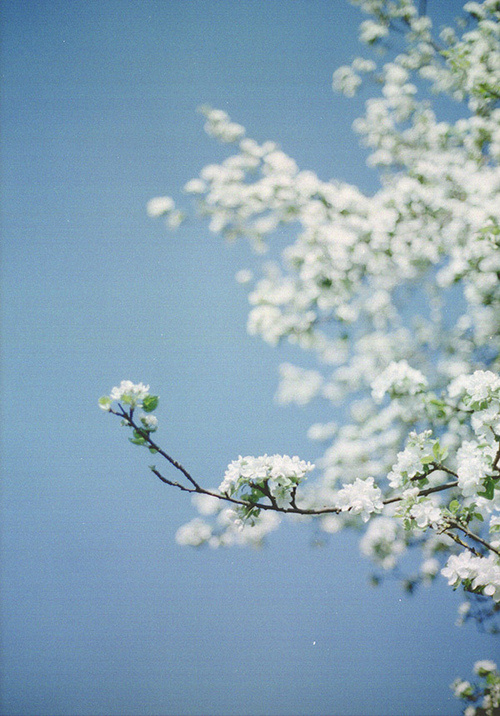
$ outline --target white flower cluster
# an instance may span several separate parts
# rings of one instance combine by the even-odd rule
[[[476,440],[464,440],[457,450],[456,458],[459,487],[464,497],[473,497],[483,490],[485,482],[488,478],[498,476],[498,468],[495,463],[500,441],[500,377],[491,371],[478,370],[471,374],[459,376],[451,382],[448,388],[448,396],[473,413],[470,420],[472,429],[475,434]]]
[[[399,512],[404,519],[406,528],[409,529],[424,530],[429,527],[435,528],[439,526],[442,520],[442,513],[437,496],[419,496],[419,489],[415,487],[404,491],[400,505]]]
[[[389,33],[388,27],[386,25],[368,20],[361,23],[360,30],[360,41],[368,44],[372,44],[376,41],[387,36]]]
[[[310,440],[325,441],[332,439],[338,430],[338,426],[336,422],[332,421],[326,423],[316,423],[310,426],[307,435]]]
[[[404,450],[398,453],[396,461],[388,475],[390,487],[394,489],[399,488],[407,484],[407,482],[418,475],[425,475],[427,465],[434,457],[433,448],[436,442],[431,438],[432,432],[429,430],[418,434],[414,432],[410,433]]]
[[[145,415],[141,415],[140,418],[142,424],[144,428],[147,432],[153,432],[157,430],[158,426],[158,419],[155,415],[147,414]]]
[[[154,219],[165,215],[169,228],[174,229],[178,227],[185,218],[183,213],[175,208],[175,202],[171,197],[167,196],[163,197],[156,197],[148,201],[146,208],[148,215]]]
[[[178,544],[184,546],[200,547],[205,544],[212,548],[239,546],[248,546],[259,547],[270,532],[276,530],[280,523],[280,518],[275,512],[261,511],[260,515],[250,523],[239,520],[233,509],[222,509],[220,501],[216,500],[218,505],[215,511],[216,515],[215,523],[211,524],[200,518],[195,518],[178,529],[175,538]],[[206,496],[196,495],[197,499]]]
[[[306,370],[288,363],[282,363],[279,369],[281,379],[276,398],[279,403],[284,405],[292,403],[299,405],[305,405],[311,401],[319,392],[323,382],[323,378],[319,372],[314,370]]]
[[[497,670],[497,666],[496,663],[490,660],[480,660],[474,663],[473,672],[480,676],[484,676],[492,672]]]
[[[229,117],[225,111],[203,106],[200,111],[204,114],[207,120],[204,128],[208,134],[222,142],[228,143],[232,143],[241,139],[245,133],[245,129],[240,125],[230,121]]]
[[[194,196],[210,230],[232,240],[244,236],[258,253],[273,248],[273,236],[290,236],[289,244],[263,266],[262,276],[252,283],[247,330],[275,346],[285,338],[318,359],[318,370],[283,364],[277,400],[302,405],[317,397],[341,405],[347,422],[337,428],[328,418],[310,427],[309,437],[326,442],[324,455],[317,461],[323,476],[300,497],[311,508],[338,505],[343,514],[321,518],[321,525],[327,532],[375,517],[361,549],[389,569],[414,535],[423,552],[422,578],[436,574],[436,554],[462,559],[456,544],[440,531],[450,505],[480,534],[497,529],[500,509],[498,444],[500,440],[500,196],[499,20],[497,0],[466,3],[469,24],[445,29],[436,37],[429,17],[420,17],[413,0],[352,0],[371,17],[361,27],[361,38],[367,45],[380,45],[396,26],[404,31],[404,48],[389,60],[360,58],[334,72],[333,86],[351,97],[370,78],[377,88],[353,126],[370,151],[369,164],[382,169],[380,189],[370,197],[345,182],[320,180],[314,172],[304,171],[273,142],[251,140],[225,111],[203,108],[208,133],[221,141],[237,143],[233,154],[218,164],[210,164],[184,186]],[[281,457],[241,458],[229,467],[220,490],[255,502],[267,492],[278,505],[290,505],[291,492],[305,475],[278,464]],[[443,122],[434,111],[423,87],[464,103],[461,118]],[[486,595],[497,592],[495,571],[483,557],[466,578]],[[394,499],[392,490],[402,489],[401,510],[376,518],[385,497],[375,481]],[[264,515],[244,516],[238,508],[226,517],[231,530],[256,526]],[[175,210],[166,196],[149,209],[154,216]],[[426,485],[441,487],[447,481],[458,486],[435,495],[419,494]],[[246,283],[251,274],[240,271],[236,280]],[[391,533],[384,519],[397,525]]]
[[[448,395],[453,399],[460,398],[464,405],[477,410],[482,408],[484,403],[495,402],[494,408],[500,407],[499,403],[500,399],[500,376],[497,375],[490,371],[477,370],[472,375],[461,375],[451,382],[448,388]]]
[[[142,383],[135,384],[130,381],[126,380],[121,382],[118,387],[113,387],[110,394],[100,398],[98,402],[100,408],[107,412],[111,411],[113,402],[117,402],[123,411],[124,406],[129,408],[130,413],[129,417],[131,417],[133,411],[138,408],[143,408],[144,412],[139,417],[141,425],[140,432],[134,429],[134,438],[131,440],[137,444],[145,444],[144,433],[150,433],[156,431],[158,427],[158,418],[150,413],[158,406],[159,397],[149,393],[149,386]],[[129,421],[125,420],[121,424],[130,426]]]
[[[355,515],[360,515],[364,523],[369,520],[372,513],[382,512],[383,507],[383,503],[381,490],[374,483],[373,476],[363,480],[357,478],[355,482],[344,486],[336,495],[336,505],[343,511],[348,511]]]
[[[464,441],[457,453],[457,464],[458,486],[465,498],[475,495],[483,489],[483,484],[486,478],[491,474],[492,468],[492,463],[495,455],[494,448],[487,445],[479,446],[476,441]]]
[[[336,70],[333,75],[332,85],[334,90],[341,92],[347,97],[353,97],[362,84],[362,78],[354,71],[352,67],[344,66]]]
[[[266,455],[257,457],[247,456],[231,462],[226,471],[223,480],[218,489],[220,493],[231,496],[239,494],[250,500],[252,496],[244,491],[249,489],[257,491],[256,502],[262,497],[267,497],[281,508],[289,507],[292,496],[292,490],[299,485],[310,471],[314,469],[314,465],[299,459],[297,456],[277,455],[270,456]]]
[[[473,669],[474,674],[478,676],[481,680],[479,683],[473,684],[469,681],[459,678],[455,679],[450,686],[455,696],[465,701],[468,705],[464,711],[464,716],[476,716],[476,714],[484,714],[487,716],[494,716],[500,706],[500,675],[496,663],[491,660],[480,660],[475,662]],[[474,3],[467,3],[470,5],[476,4]]]
[[[456,587],[462,583],[470,584],[471,588],[475,590],[480,590],[482,594],[492,597],[496,602],[500,602],[500,561],[497,555],[492,553],[487,557],[474,556],[470,551],[464,551],[459,554],[450,556],[445,567],[441,570],[441,574],[447,579],[450,586]]]
[[[363,537],[360,541],[360,549],[363,554],[369,557],[385,569],[393,569],[396,565],[399,556],[404,553],[406,549],[406,545],[403,532],[400,524],[393,519],[388,517],[379,516],[375,517],[371,520]]]
[[[149,200],[146,206],[147,213],[151,217],[156,218],[167,214],[173,210],[175,205],[174,200],[170,197],[167,196],[163,197],[156,197]]]
[[[120,401],[124,404],[134,408],[141,407],[145,398],[149,395],[149,386],[142,383],[135,384],[127,380],[123,380],[118,387],[113,387],[109,396],[103,396],[99,401],[99,407],[106,411],[110,410],[112,402],[116,401]]]
[[[418,370],[411,368],[405,359],[398,362],[393,362],[372,382],[372,394],[375,401],[380,403],[386,394],[395,397],[401,395],[414,395],[425,390],[428,384],[427,380],[423,374]]]

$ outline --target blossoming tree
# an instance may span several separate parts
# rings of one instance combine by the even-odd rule
[[[421,553],[419,572],[403,578],[409,591],[442,575],[452,588],[464,590],[459,620],[474,618],[493,631],[500,602],[500,174],[500,1],[468,2],[458,23],[435,34],[430,17],[420,14],[413,0],[353,0],[370,18],[361,24],[361,41],[387,52],[357,59],[333,74],[333,87],[350,97],[366,84],[373,89],[364,114],[353,126],[370,150],[369,165],[380,169],[380,188],[372,197],[340,181],[323,182],[312,171],[303,171],[272,142],[257,143],[223,111],[203,107],[206,133],[222,142],[236,145],[236,152],[219,164],[208,165],[184,187],[195,198],[212,231],[231,240],[244,236],[257,253],[266,253],[275,232],[286,225],[291,241],[275,262],[267,261],[251,290],[248,330],[272,345],[288,340],[315,357],[318,369],[312,370],[287,363],[280,367],[279,401],[302,404],[318,399],[349,406],[348,422],[313,424],[308,435],[326,446],[313,479],[306,479],[316,466],[289,455],[241,456],[230,464],[218,488],[203,485],[155,441],[157,397],[144,384],[125,381],[100,400],[100,408],[117,416],[132,432],[131,442],[145,448],[181,473],[178,481],[157,462],[150,470],[165,484],[190,494],[201,515],[177,530],[179,544],[221,546],[259,543],[288,515],[317,520],[324,532],[363,527],[360,549],[379,567],[376,579],[399,568],[408,550]],[[494,661],[476,662],[477,685],[458,679],[451,687],[465,702],[465,714],[493,714],[500,705],[500,676]],[[154,217],[164,216],[172,229],[186,218],[169,196],[150,200],[147,212]],[[438,118],[431,99],[441,94],[463,111],[461,118],[451,123]],[[251,273],[242,269],[236,277],[242,283],[254,282]]]

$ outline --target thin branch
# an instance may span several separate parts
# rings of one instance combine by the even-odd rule
[[[167,480],[156,468],[151,468],[153,473],[164,483],[177,487],[183,491],[193,493],[203,494],[238,505],[248,507],[254,507],[258,509],[270,510],[287,514],[296,514],[310,516],[316,516],[326,514],[339,514],[342,510],[338,507],[327,507],[319,509],[307,509],[298,507],[296,501],[297,485],[292,489],[290,507],[279,507],[275,499],[266,484],[251,483],[253,487],[257,489],[270,500],[271,504],[241,500],[231,497],[226,494],[217,493],[201,487],[183,467],[160,448],[149,438],[148,443],[161,455],[167,459],[171,464],[182,472],[189,480],[194,488],[187,488],[179,483]],[[425,496],[456,487],[459,481],[455,481],[423,489],[417,493],[417,497]],[[403,500],[402,495],[383,500],[384,506]],[[442,470],[456,477],[452,471],[439,464],[432,470]],[[135,424],[125,415],[126,419],[133,425]],[[142,434],[141,428],[137,428]]]
[[[447,534],[453,541],[466,549],[471,552],[474,556],[479,557],[481,556],[475,549],[460,539],[460,537],[454,533],[447,530],[450,528],[446,528],[442,530],[441,529],[441,533]]]
[[[477,542],[483,546],[488,550],[500,556],[500,550],[494,547],[479,536],[473,533],[466,527],[455,521],[448,520],[448,524],[452,527],[461,531],[468,537],[473,540]]]
[[[429,465],[430,469],[425,473],[419,473],[411,478],[410,477],[410,481],[416,481],[427,478],[431,473],[438,471],[442,471],[456,478],[458,477],[457,473],[456,473],[440,463],[432,463]]]
[[[500,463],[500,445],[499,443],[499,447],[495,457],[493,461],[492,466],[495,471],[500,472],[499,461]]]
[[[439,492],[456,487],[458,485],[458,481],[454,481],[435,486],[421,490],[417,493],[416,497],[427,496],[427,495]],[[391,504],[402,500],[404,498],[401,496],[397,496],[383,501],[383,505]]]
[[[198,484],[184,467],[177,461],[160,448],[152,439],[149,432],[145,430],[136,424],[133,419],[133,410],[128,413],[125,412],[120,404],[121,413],[111,410],[109,411],[125,419],[129,425],[139,433],[146,441],[151,448],[162,456],[184,475],[195,488],[200,488],[199,484]]]
[[[287,514],[294,514],[306,516],[318,516],[328,514],[339,514],[342,510],[338,507],[327,507],[319,509],[305,509],[297,506],[296,502],[297,484],[292,488],[289,507],[279,507],[276,500],[269,487],[267,481],[260,483],[250,482],[250,485],[268,499],[269,503],[256,502],[232,497],[203,488],[180,463],[169,455],[151,438],[150,433],[139,426],[133,419],[133,408],[127,413],[120,404],[120,412],[109,409],[111,413],[120,417],[141,436],[152,450],[160,455],[184,475],[192,487],[186,486],[167,478],[153,465],[150,469],[162,483],[192,494],[202,494],[222,501],[252,509],[272,511]],[[500,556],[500,551],[464,526],[457,522],[448,520],[447,525],[443,530],[456,542],[477,556],[481,556],[474,548],[464,542],[454,533],[447,531],[451,528],[459,529],[470,539],[474,540],[490,551]],[[458,485],[458,479],[446,483],[419,490],[416,496],[421,497],[454,488]],[[423,479],[436,470],[443,471],[452,476],[457,477],[456,473],[439,463],[431,464],[430,472],[415,476],[412,480]],[[398,502],[403,500],[403,496],[396,496],[383,501],[384,506]],[[494,462],[495,468],[500,459],[500,448]]]
[[[183,491],[190,492],[195,492],[194,488],[188,488],[177,482],[169,480],[162,475],[154,466],[151,466],[151,470],[162,482],[171,486],[176,487]]]
[[[264,492],[258,485],[253,485],[259,488],[263,495],[271,500],[271,504],[258,502],[256,503],[231,497],[227,494],[222,494],[205,489],[198,485],[192,488],[184,486],[179,483],[169,480],[162,475],[155,467],[150,469],[162,482],[178,488],[185,492],[193,494],[201,494],[205,495],[240,506],[284,513],[287,514],[297,514],[311,516],[332,513],[338,514],[341,510],[337,507],[325,508],[317,510],[300,508],[293,504],[291,508],[283,508],[278,506],[273,496]]]

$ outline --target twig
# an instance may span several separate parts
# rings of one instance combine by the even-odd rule
[[[457,522],[450,520],[447,521],[450,526],[463,532],[466,536],[482,545],[488,550],[500,556],[500,550],[494,547],[479,536],[473,533],[465,526]]]
[[[335,506],[318,509],[307,509],[298,507],[296,503],[297,484],[291,489],[290,507],[279,507],[277,502],[269,487],[267,479],[260,483],[250,481],[250,486],[259,491],[270,503],[255,502],[248,500],[235,498],[223,493],[216,492],[203,488],[180,463],[164,451],[151,437],[149,431],[142,428],[133,420],[133,408],[127,413],[120,404],[120,412],[110,409],[111,413],[120,417],[141,436],[152,450],[160,455],[185,476],[191,486],[187,486],[167,478],[153,465],[150,469],[162,483],[192,494],[200,494],[233,504],[251,509],[272,511],[287,514],[293,514],[307,516],[319,516],[329,514],[337,514],[341,513],[341,508]],[[457,535],[447,531],[452,528],[462,531],[468,538],[477,542],[490,551],[500,556],[500,551],[464,526],[457,522],[448,520],[443,532],[449,535],[454,541],[470,551],[477,556],[481,556],[474,548],[467,544]],[[416,497],[423,497],[456,487],[458,483],[458,478],[453,481],[419,490]],[[456,473],[439,463],[432,464],[429,472],[415,476],[412,480],[423,479],[436,470],[442,471],[456,478]],[[383,500],[383,506],[404,500],[402,495]],[[493,464],[495,468],[500,460],[500,448]]]

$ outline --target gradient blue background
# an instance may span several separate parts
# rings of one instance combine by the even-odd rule
[[[7,716],[279,715],[412,716],[459,714],[460,706],[447,687],[456,674],[468,676],[474,659],[491,657],[494,644],[471,626],[458,630],[454,625],[459,598],[442,581],[409,599],[394,582],[376,590],[368,587],[369,563],[359,556],[355,535],[335,536],[324,549],[313,549],[313,527],[285,525],[264,550],[197,551],[175,545],[175,530],[195,514],[187,498],[163,486],[147,469],[148,454],[130,445],[116,421],[99,411],[96,400],[123,379],[148,382],[161,396],[159,441],[206,485],[217,485],[228,462],[239,454],[288,453],[314,460],[319,448],[304,437],[317,409],[280,408],[273,403],[279,362],[298,357],[287,346],[274,350],[245,334],[246,290],[234,282],[235,271],[255,264],[244,243],[228,248],[203,225],[191,222],[172,235],[145,215],[145,204],[152,196],[177,192],[204,164],[221,159],[226,153],[204,135],[196,107],[205,102],[227,110],[256,140],[274,139],[305,168],[360,184],[367,192],[377,189],[376,176],[368,171],[349,126],[362,105],[331,93],[331,72],[359,52],[356,37],[360,13],[342,1],[310,0],[4,0],[2,25],[3,401],[1,713]],[[459,2],[428,2],[439,23],[455,15]]]

